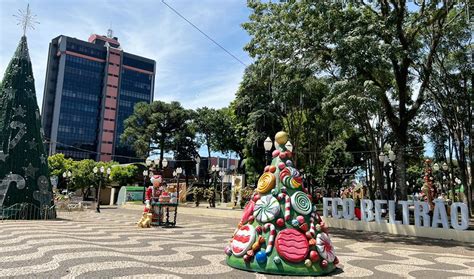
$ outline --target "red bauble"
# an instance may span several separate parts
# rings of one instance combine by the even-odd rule
[[[281,162],[278,164],[278,168],[281,170],[285,168],[286,167],[285,163]]]
[[[323,269],[327,268],[328,264],[328,261],[326,260],[322,260],[320,264],[320,265]]]
[[[319,255],[316,251],[312,250],[314,251],[310,251],[309,258],[310,256],[310,259],[313,263],[318,261],[319,259]]]
[[[276,171],[276,167],[272,165],[269,167],[269,171],[272,173],[274,173]]]
[[[268,172],[269,170],[269,166],[267,166],[264,168],[264,172]]]
[[[274,150],[272,153],[272,157],[275,158],[275,157],[279,156],[280,152],[279,150]]]
[[[309,229],[309,227],[307,223],[303,223],[299,228],[300,228],[300,230],[304,231],[302,232],[307,232]]]
[[[304,222],[305,221],[303,216],[300,215],[296,217],[296,218],[299,223],[299,224],[303,224]]]
[[[281,159],[285,159],[286,157],[286,152],[283,152],[279,154],[279,158]]]
[[[260,199],[260,195],[259,194],[255,194],[253,197],[253,201],[256,202]]]
[[[279,218],[278,220],[277,218],[276,225],[279,227],[283,227],[285,224],[285,222],[283,218]]]
[[[248,222],[249,224],[250,222],[250,224],[254,222],[254,217],[252,214],[250,217],[249,215]]]
[[[250,263],[251,257],[247,255],[246,255],[244,255],[243,258],[244,261],[248,263],[249,261]]]

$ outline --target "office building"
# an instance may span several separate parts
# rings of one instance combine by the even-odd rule
[[[48,63],[47,67],[42,109],[42,120],[49,154],[62,153],[69,157],[76,159],[91,159],[103,161],[110,161],[127,162],[134,161],[135,154],[131,148],[120,141],[120,137],[124,130],[124,120],[130,116],[133,112],[134,105],[139,102],[151,102],[153,97],[155,70],[155,61],[123,51],[117,38],[112,36],[111,29],[108,35],[104,36],[94,34],[90,36],[88,42],[62,35],[53,39],[49,46]]]

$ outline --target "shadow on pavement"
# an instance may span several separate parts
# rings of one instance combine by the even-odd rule
[[[396,243],[398,244],[403,243],[409,245],[422,245],[435,246],[445,248],[449,247],[462,246],[469,250],[474,250],[474,244],[450,240],[440,239],[436,239],[421,237],[408,236],[394,235],[383,233],[370,232],[362,231],[358,231],[348,230],[336,228],[330,228],[330,233],[340,238],[350,240],[356,240],[360,242],[367,241],[383,243]]]

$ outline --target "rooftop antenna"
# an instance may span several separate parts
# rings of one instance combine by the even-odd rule
[[[110,27],[107,31],[107,37],[109,38],[113,38],[113,31]]]
[[[23,36],[27,35],[26,34],[26,30],[29,29],[35,30],[34,25],[39,23],[36,19],[36,15],[31,13],[31,11],[28,3],[26,11],[19,9],[16,15],[12,15],[17,18],[17,25],[21,26],[23,30]]]

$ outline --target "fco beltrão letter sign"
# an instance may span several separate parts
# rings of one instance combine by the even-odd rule
[[[402,208],[403,222],[395,220],[395,211],[396,203],[393,199],[388,201],[388,208],[389,224],[397,224],[410,225],[410,209],[413,205],[414,225],[418,227],[428,227],[448,229],[451,227],[457,230],[466,230],[469,225],[468,207],[463,203],[457,202],[451,204],[450,209],[450,216],[448,224],[448,215],[446,211],[446,207],[443,200],[435,199],[432,217],[430,217],[429,210],[429,203],[421,201],[397,201]],[[336,219],[354,220],[355,203],[353,199],[330,198],[323,198],[323,216],[327,217],[331,216]],[[382,205],[387,204],[387,200],[376,200],[373,203],[372,200],[360,199],[361,221],[369,222],[375,220],[376,223],[388,223],[381,218],[382,212]],[[457,216],[460,215],[460,220]]]

